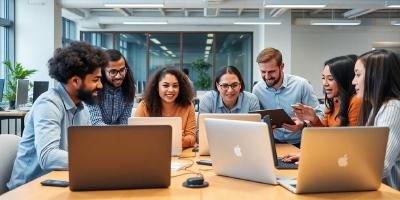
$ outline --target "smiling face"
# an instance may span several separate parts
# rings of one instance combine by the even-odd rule
[[[121,87],[122,84],[126,74],[127,69],[126,68],[126,64],[124,58],[121,57],[118,61],[111,61],[109,62],[109,66],[105,68],[105,75],[107,80],[112,86],[116,88]]]
[[[278,65],[276,60],[274,59],[270,60],[270,61],[257,64],[259,65],[260,72],[263,79],[266,83],[268,87],[270,87],[279,88],[282,82],[281,82],[283,71],[283,62],[280,67],[279,65]]]
[[[222,75],[220,78],[219,83],[216,83],[217,88],[223,101],[226,106],[233,106],[236,102],[240,93],[241,88],[241,84],[239,78],[234,74],[230,74],[229,73]]]
[[[158,90],[160,98],[163,103],[175,103],[175,99],[178,97],[179,91],[179,83],[177,79],[174,75],[170,74],[167,74],[159,81],[158,86]]]
[[[333,77],[330,71],[330,67],[327,65],[326,65],[323,70],[322,75],[322,83],[326,93],[327,97],[330,98],[338,97],[339,95],[339,91],[338,86],[336,81]]]
[[[355,86],[356,96],[362,99],[364,94],[365,75],[365,66],[361,60],[360,59],[356,62],[354,70],[355,74],[352,84]]]

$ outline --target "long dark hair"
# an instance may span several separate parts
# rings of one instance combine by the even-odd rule
[[[393,52],[388,50],[382,49],[378,49],[366,53],[360,56],[359,60],[364,64],[365,68],[365,76],[363,101],[363,105],[362,107],[360,125],[365,125],[370,126],[374,125],[375,118],[382,105],[386,102],[392,99],[400,99],[400,82],[399,78],[400,70],[400,61],[398,56]]]
[[[236,75],[239,80],[241,85],[241,89],[240,92],[244,91],[245,87],[245,85],[243,79],[239,70],[234,66],[227,66],[225,67],[224,67],[218,71],[217,72],[214,81],[214,90],[218,92],[218,90],[216,84],[219,84],[220,80],[221,77],[226,74],[232,74]]]
[[[339,111],[337,116],[340,120],[340,126],[348,126],[349,122],[348,114],[350,101],[355,92],[354,86],[352,84],[352,80],[354,77],[354,69],[355,61],[351,57],[347,56],[340,56],[331,59],[325,62],[323,66],[329,66],[329,70],[337,84],[338,89],[338,93],[340,105]],[[328,98],[327,94],[325,94],[325,104],[329,111],[327,112],[331,115],[334,111],[334,98]]]
[[[126,101],[130,103],[134,102],[136,88],[132,70],[129,65],[127,61],[120,51],[113,49],[110,49],[105,51],[108,55],[109,59],[111,62],[115,62],[123,58],[125,63],[125,66],[127,70],[125,77],[121,86],[123,95],[124,95]],[[102,82],[105,83],[107,82],[105,68],[102,68]]]
[[[193,97],[193,95],[190,83],[186,75],[182,74],[184,73],[179,70],[171,67],[165,67],[157,70],[150,80],[144,92],[143,99],[146,104],[146,108],[149,113],[151,117],[157,117],[161,116],[162,106],[161,98],[159,95],[159,82],[168,74],[175,76],[178,81],[179,87],[179,92],[177,98],[175,99],[175,103],[177,106],[184,107],[191,105]]]

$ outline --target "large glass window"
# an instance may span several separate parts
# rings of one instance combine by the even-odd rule
[[[114,45],[113,44],[113,34],[111,33],[93,32],[83,32],[82,36],[82,40],[90,43],[94,46],[101,47],[105,49],[112,49]]]
[[[62,43],[63,47],[67,46],[71,42],[76,40],[76,26],[75,22],[70,20],[63,17],[62,20],[62,25],[63,29],[62,34]]]
[[[208,90],[212,88],[212,83],[213,79],[212,70],[213,65],[212,61],[213,49],[214,34],[210,33],[188,33],[183,35],[183,68],[188,69],[189,73],[189,77],[193,82],[195,86],[196,90]]]
[[[241,73],[246,86],[246,90],[250,91],[251,87],[252,71],[251,63],[252,65],[252,39],[251,34],[247,33],[221,33],[216,35],[216,52],[215,56],[216,67],[216,71],[225,66],[231,65],[237,67]]]
[[[180,33],[150,33],[149,36],[149,67],[149,77],[158,69],[167,66],[180,68]]]
[[[147,75],[146,68],[147,65],[146,60],[146,33],[118,33],[115,38],[116,44],[115,49],[119,49],[126,59],[126,61],[133,73],[134,77],[136,81],[136,89],[138,94],[142,93],[146,84],[147,79],[146,73]]]
[[[114,48],[119,50],[126,58],[129,65],[133,71],[139,94],[143,91],[149,77],[158,69],[166,66],[175,67],[181,69],[185,68],[189,70],[189,78],[193,81],[196,90],[208,90],[213,88],[212,82],[216,71],[221,68],[228,65],[232,65],[238,68],[242,74],[246,87],[246,91],[251,91],[252,73],[252,33],[232,33],[216,32],[212,33],[204,32],[184,32],[172,33],[168,32],[160,33],[144,32],[140,33],[124,32],[81,32],[81,40],[87,41],[96,46],[108,49]]]
[[[14,63],[14,29],[13,22],[15,13],[14,10],[14,0],[8,0],[6,1],[0,1],[0,63],[2,70],[0,70],[0,78],[7,78],[7,71],[4,65],[3,64],[4,61],[11,61],[11,63]]]

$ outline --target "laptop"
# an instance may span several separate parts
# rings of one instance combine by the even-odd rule
[[[72,126],[68,128],[69,183],[71,191],[86,190],[126,189],[135,188],[164,188],[170,186],[171,162],[171,150],[172,128],[166,125],[150,126]]]
[[[305,128],[302,133],[301,152],[301,157],[299,163],[298,175],[297,180],[277,180],[282,186],[295,193],[308,193],[357,191],[376,190],[380,187],[382,179],[385,155],[388,136],[389,128],[385,127],[343,127],[331,128]]]
[[[128,125],[168,125],[172,127],[172,147],[171,152],[172,156],[179,156],[182,152],[182,119],[179,117],[130,117],[128,120]]]
[[[270,184],[277,184],[271,149],[271,146],[268,134],[268,128],[266,124],[262,122],[252,122],[232,120],[207,118],[205,121],[208,137],[208,142],[210,146],[210,153],[214,172],[219,175]]]
[[[268,131],[271,144],[271,148],[275,166],[278,169],[297,169],[298,167],[298,165],[294,162],[283,162],[279,156],[277,155],[273,132],[271,124],[271,120],[269,115],[265,115],[263,119],[263,121],[267,124],[268,128],[269,131]]]
[[[214,114],[209,114],[211,113],[203,114],[203,113],[199,115],[199,123],[198,127],[199,131],[199,154],[202,155],[210,155],[209,151],[206,128],[205,129],[204,120],[207,118],[225,119],[236,120],[250,121],[259,122],[261,121],[261,117],[260,114]]]

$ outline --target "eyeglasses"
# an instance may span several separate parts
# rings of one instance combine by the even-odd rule
[[[231,84],[218,84],[222,90],[228,90],[230,86],[230,89],[231,87],[233,91],[234,90],[238,88],[239,85],[240,87],[240,83],[236,82],[235,82]]]
[[[109,75],[114,77],[117,76],[118,72],[121,76],[125,76],[126,73],[128,69],[125,67],[119,70],[116,69],[106,70],[107,71]]]

